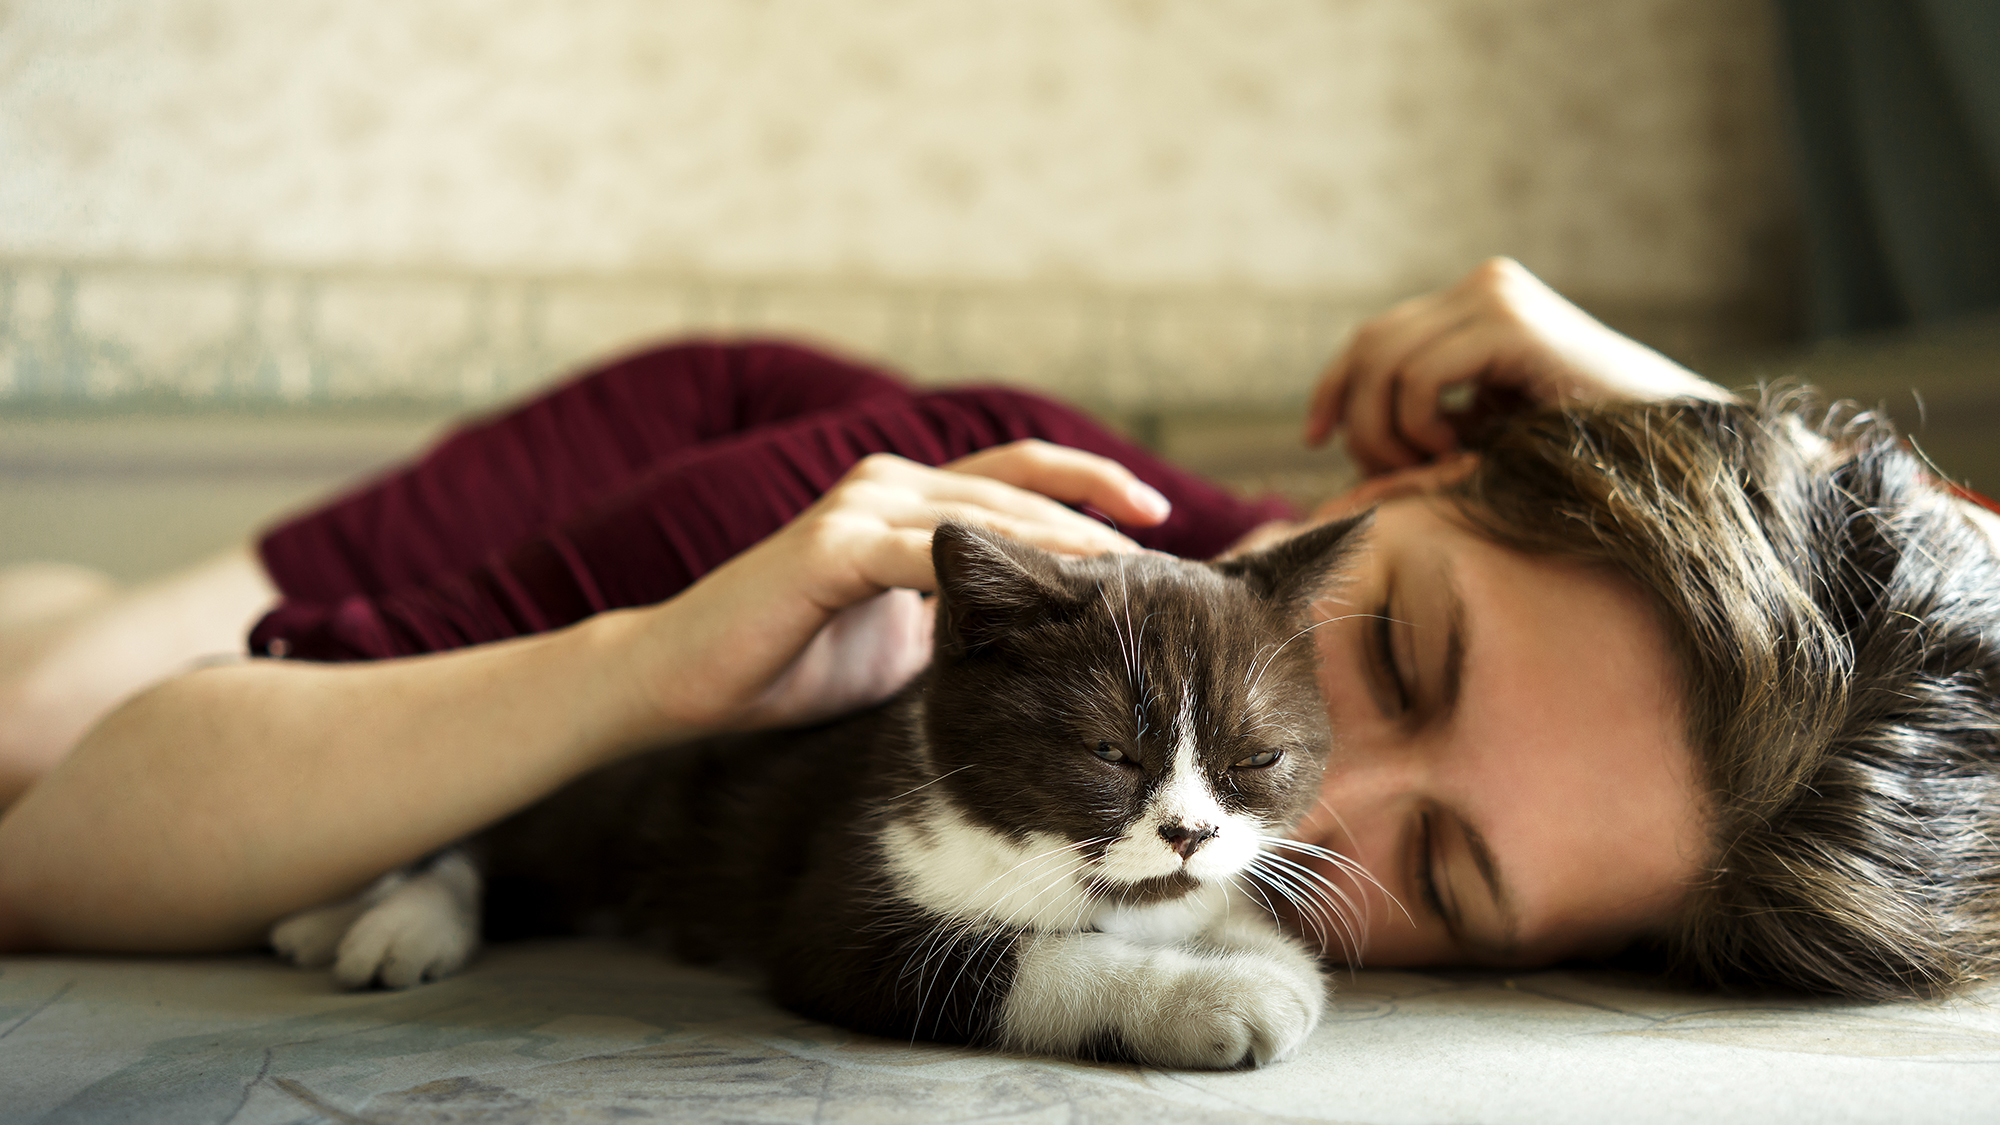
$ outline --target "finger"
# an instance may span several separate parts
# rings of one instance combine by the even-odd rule
[[[946,517],[990,527],[1012,536],[1071,553],[1089,554],[1139,550],[1138,545],[1111,526],[1039,494],[996,480],[968,473],[912,466],[910,471],[881,492],[863,492],[851,484],[842,502],[857,504],[900,526],[927,527]],[[883,481],[859,482],[861,486],[879,486]]]
[[[1030,438],[976,453],[943,466],[949,471],[986,477],[1067,503],[1088,504],[1119,521],[1138,526],[1154,526],[1167,519],[1172,506],[1165,497],[1118,462],[1099,455]]]
[[[1341,353],[1322,377],[1309,410],[1306,439],[1308,445],[1319,445],[1345,421],[1352,387],[1358,375],[1376,366],[1374,359],[1384,341],[1394,338],[1404,323],[1420,315],[1439,296],[1434,294],[1403,301],[1358,327]]]
[[[1401,367],[1395,423],[1407,443],[1432,455],[1444,453],[1458,446],[1458,433],[1446,418],[1441,404],[1445,388],[1475,382],[1505,385],[1515,382],[1518,374],[1505,360],[1506,336],[1487,321],[1471,323],[1432,342],[1409,357]]]
[[[815,538],[827,555],[838,557],[857,538],[891,527],[929,535],[944,519],[978,525],[1049,550],[1076,555],[1133,552],[1143,548],[1109,526],[1048,499],[990,479],[907,465],[874,467],[867,475],[846,480],[827,496],[808,519],[804,533]]]
[[[1412,356],[1478,320],[1480,309],[1473,297],[1453,291],[1437,295],[1399,321],[1376,341],[1368,359],[1373,370],[1394,372],[1399,376]]]
[[[990,475],[954,468],[971,460],[963,459],[941,468],[934,468],[889,455],[876,455],[863,460],[830,495],[843,505],[852,504],[886,511],[903,509],[909,501],[938,503],[957,502],[977,504],[1022,517],[1053,520],[1076,519],[1114,534],[1109,528],[1040,493],[999,480]]]
[[[947,520],[984,527],[1015,540],[1058,553],[1080,556],[1136,552],[1144,549],[1122,536],[1105,536],[1103,525],[1085,520],[1081,524],[1023,518],[973,505],[947,504],[934,507],[925,514],[931,525]]]
[[[1410,304],[1406,313],[1374,336],[1349,378],[1344,411],[1349,449],[1366,471],[1377,472],[1403,467],[1427,459],[1429,451],[1410,442],[1397,427],[1396,401],[1406,359],[1427,345],[1461,328],[1473,314],[1465,299],[1452,291]]]
[[[1316,385],[1308,408],[1302,439],[1306,446],[1316,448],[1322,445],[1338,425],[1339,413],[1349,359],[1353,349],[1350,344],[1325,370]]]
[[[937,587],[930,552],[935,527],[945,519],[981,526],[1044,549],[1075,555],[1096,555],[1111,549],[1138,550],[1123,537],[1107,536],[1104,526],[1069,512],[1073,522],[1057,524],[1022,518],[970,504],[947,503],[931,505],[913,502],[896,511],[878,511],[873,526],[844,512],[845,518],[830,519],[824,558],[850,560],[851,570],[823,564],[815,569],[827,576],[812,598],[830,613],[889,587],[931,591]]]
[[[936,581],[931,556],[931,532],[926,529],[911,527],[892,527],[871,536],[853,552],[856,574],[869,588],[860,596],[849,596],[826,608],[833,612],[882,590],[900,588],[929,592],[936,589]]]
[[[959,480],[928,489],[885,487],[870,481],[844,487],[838,503],[831,505],[824,518],[841,528],[858,530],[866,526],[930,533],[942,522],[951,521],[979,526],[1039,547],[1068,554],[1083,555],[1140,551],[1141,546],[1102,523],[1050,501],[996,482],[961,476]],[[1036,506],[1022,503],[1023,497],[1037,501]]]
[[[1424,458],[1423,453],[1406,444],[1396,429],[1393,414],[1395,391],[1395,373],[1391,371],[1369,372],[1363,383],[1355,387],[1350,400],[1346,436],[1348,452],[1365,474],[1371,476],[1420,463]]]

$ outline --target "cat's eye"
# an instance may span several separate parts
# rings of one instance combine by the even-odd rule
[[[1099,739],[1091,749],[1092,753],[1101,760],[1113,763],[1121,763],[1127,761],[1127,756],[1121,748],[1108,741]]]
[[[1278,761],[1282,753],[1278,751],[1262,751],[1242,758],[1232,764],[1232,768],[1239,769],[1260,769],[1268,767]]]

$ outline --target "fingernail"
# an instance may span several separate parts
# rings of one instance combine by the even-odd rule
[[[1128,498],[1143,512],[1156,519],[1163,519],[1171,512],[1171,504],[1164,495],[1142,481],[1134,481],[1128,488]]]

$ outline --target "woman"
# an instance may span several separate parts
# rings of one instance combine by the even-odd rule
[[[1311,441],[1341,427],[1371,480],[1320,515],[1379,505],[1369,547],[1339,595],[1368,609],[1316,634],[1336,741],[1322,807],[1301,831],[1364,862],[1398,903],[1365,900],[1354,955],[1375,964],[1536,963],[1648,944],[1709,979],[1795,985],[1866,995],[1930,994],[1987,971],[1992,961],[1996,567],[1993,546],[1907,454],[1865,425],[1822,438],[1783,410],[1749,407],[1588,318],[1511,263],[1493,262],[1447,291],[1400,306],[1364,328],[1322,385],[1307,424]],[[653,427],[717,411],[711,395],[523,475],[522,490],[467,513],[448,482],[507,480],[522,449],[564,449],[546,433],[501,441],[493,427],[561,427],[571,407],[600,422],[625,416],[616,378],[596,378],[445,445],[421,468],[276,533],[257,560],[243,553],[63,632],[58,648],[97,672],[9,753],[29,785],[0,821],[0,942],[11,948],[204,949],[252,945],[275,917],[337,897],[626,753],[707,730],[788,724],[882,698],[922,666],[930,527],[947,514],[1073,553],[1152,546],[1198,555],[1284,531],[1265,517],[1042,402],[1015,395],[908,398],[864,372],[832,364],[814,377],[845,415],[766,416],[753,371],[664,488]],[[122,695],[211,640],[167,625],[253,617],[284,593],[253,638],[261,652],[327,658],[402,657],[338,665],[261,660],[174,677],[116,707],[70,750],[66,740]],[[1474,434],[1478,457],[1456,454],[1466,417],[1443,410],[1444,389],[1468,384],[1548,407]],[[662,574],[618,564],[647,535],[667,539]],[[136,629],[158,643],[117,663],[103,656]],[[1053,501],[1093,506],[1133,533],[1129,540]],[[944,469],[863,452],[907,448]]]

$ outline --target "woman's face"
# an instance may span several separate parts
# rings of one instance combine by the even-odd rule
[[[1329,950],[1370,966],[1461,964],[1529,966],[1613,951],[1673,912],[1705,857],[1703,803],[1665,632],[1636,587],[1607,572],[1506,550],[1460,528],[1433,497],[1409,497],[1379,507],[1366,550],[1346,584],[1316,602],[1320,675],[1335,736],[1319,806],[1301,825],[1298,838],[1340,852],[1366,869],[1373,881],[1342,873],[1328,860],[1313,865],[1353,902],[1346,937],[1334,925]]]

